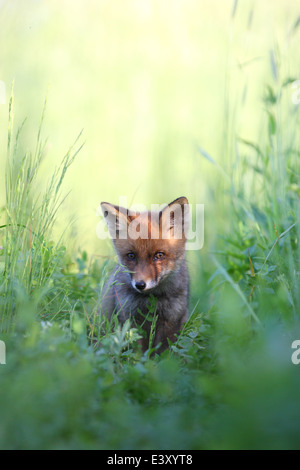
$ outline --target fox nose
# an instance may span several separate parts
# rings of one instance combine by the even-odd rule
[[[138,281],[135,283],[135,287],[139,290],[144,290],[146,286],[146,285],[145,281],[141,280],[142,281]]]

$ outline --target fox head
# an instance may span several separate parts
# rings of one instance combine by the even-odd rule
[[[188,200],[184,197],[180,197],[166,206],[163,210],[156,212],[136,212],[105,202],[100,204],[121,265],[126,267],[131,278],[131,285],[137,292],[144,293],[155,288],[179,268],[185,255],[185,244],[188,227],[189,211]]]

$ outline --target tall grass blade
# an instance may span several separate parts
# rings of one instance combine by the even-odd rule
[[[82,135],[81,131],[74,143],[69,149],[57,169],[55,169],[43,194],[38,194],[36,182],[42,159],[45,155],[45,142],[42,138],[43,125],[45,117],[47,98],[45,100],[38,130],[35,149],[33,153],[27,152],[21,158],[20,139],[25,123],[25,119],[17,131],[13,146],[13,89],[12,91],[9,104],[8,141],[7,145],[6,178],[6,223],[2,224],[0,228],[5,230],[4,270],[2,276],[2,284],[0,293],[1,309],[0,329],[7,331],[13,326],[13,321],[17,308],[17,301],[18,293],[25,292],[29,297],[40,289],[44,289],[56,265],[56,253],[57,249],[50,244],[52,229],[54,225],[57,213],[66,196],[62,197],[60,192],[64,178],[68,169],[83,146],[77,143]]]
[[[212,259],[214,263],[218,269],[220,274],[224,275],[223,276],[229,283],[235,291],[243,301],[252,318],[253,318],[256,323],[260,325],[261,323],[259,319],[253,310],[246,298],[244,294],[237,283],[234,282],[225,269],[216,259],[213,255]]]

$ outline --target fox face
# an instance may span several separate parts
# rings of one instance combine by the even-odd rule
[[[188,200],[182,196],[166,206],[162,211],[154,212],[136,212],[104,202],[101,205],[106,222],[121,264],[127,268],[132,288],[142,294],[148,293],[162,285],[166,279],[178,270],[185,255],[185,245],[188,226]]]

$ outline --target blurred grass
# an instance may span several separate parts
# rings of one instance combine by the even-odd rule
[[[29,1],[21,2],[13,0],[1,2],[0,54],[1,76],[9,95],[11,81],[15,80],[15,96],[19,105],[16,120],[17,128],[25,116],[29,118],[25,137],[33,134],[38,125],[45,93],[50,85],[47,115],[48,158],[41,175],[45,176],[83,127],[87,144],[66,179],[66,190],[73,189],[57,222],[59,232],[67,220],[78,219],[74,228],[84,248],[93,253],[100,248],[104,255],[108,247],[100,245],[94,233],[97,223],[96,210],[101,200],[118,201],[120,195],[126,195],[130,201],[149,204],[167,202],[182,194],[187,194],[192,202],[211,203],[211,186],[217,175],[198,155],[197,143],[227,169],[231,167],[234,151],[232,138],[235,132],[253,142],[261,125],[260,100],[272,73],[269,55],[278,42],[282,50],[282,57],[292,57],[281,62],[283,76],[297,75],[297,31],[292,30],[298,12],[294,2],[273,1],[271,9],[267,2],[238,2],[234,13],[232,0],[199,2],[189,1],[184,3],[137,1],[119,2],[90,1],[88,8],[84,2]],[[0,143],[6,145],[7,107],[3,104],[0,108]],[[221,191],[215,197],[222,202]]]
[[[1,78],[9,89],[14,78],[15,111],[14,126],[7,105],[0,105],[0,136],[3,198],[0,227],[0,284],[1,340],[6,340],[6,366],[0,366],[0,448],[202,449],[299,448],[299,371],[291,361],[291,344],[300,335],[299,248],[299,107],[293,103],[291,83],[297,78],[299,58],[298,10],[294,2],[260,2],[218,1],[154,2],[144,1],[118,2],[54,2],[0,2],[0,44]],[[103,284],[110,266],[109,245],[96,238],[96,209],[101,199],[117,202],[120,195],[135,203],[163,203],[185,194],[192,203],[205,203],[205,242],[202,251],[187,253],[191,279],[190,319],[178,341],[161,357],[142,356],[137,347],[138,331],[107,324],[100,328],[99,307]],[[74,161],[70,146],[83,126],[85,144]],[[60,236],[75,215],[77,219],[70,232]],[[41,107],[50,82],[46,113]],[[7,154],[7,122],[9,114],[9,146]],[[42,113],[43,131],[38,130]]]

